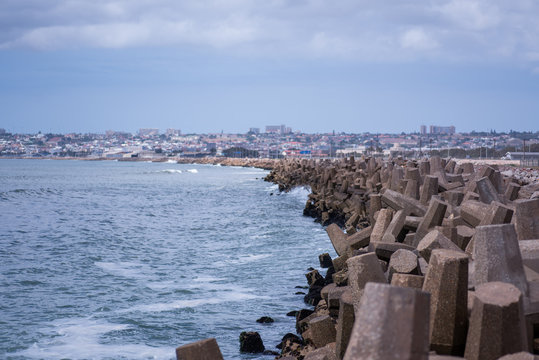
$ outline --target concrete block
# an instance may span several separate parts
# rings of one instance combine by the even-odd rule
[[[347,291],[342,293],[340,299],[339,313],[338,315],[336,329],[336,354],[338,359],[342,359],[348,346],[354,323],[355,319],[355,314],[353,296],[351,291]]]
[[[312,343],[315,348],[320,348],[328,344],[328,343],[335,342],[336,334],[335,324],[332,319],[329,315],[322,315],[314,318],[310,320],[308,328],[310,331],[309,333],[310,337],[304,340]]]
[[[392,279],[392,276],[397,273],[404,274],[410,274],[419,275],[419,269],[418,258],[416,254],[411,251],[403,249],[399,249],[391,255],[390,261],[388,267],[388,279],[391,283]]]
[[[176,349],[176,360],[224,360],[220,350],[215,338],[211,338],[203,340],[181,346]]]
[[[370,237],[370,241],[375,242],[381,242],[384,234],[390,223],[392,219],[393,213],[392,209],[385,208],[380,210],[374,226],[371,233]]]
[[[448,204],[440,200],[435,198],[431,198],[427,211],[425,215],[419,225],[417,229],[415,238],[416,244],[433,228],[442,224],[444,217]]]
[[[442,249],[453,250],[459,252],[463,252],[459,247],[446,237],[438,230],[433,230],[426,235],[419,243],[417,246],[417,249],[420,255],[429,263],[432,251],[436,249]]]
[[[492,201],[503,202],[503,199],[499,195],[496,189],[488,177],[483,177],[476,181],[477,190],[479,194],[480,198],[483,203],[490,204]]]
[[[466,343],[465,358],[469,360],[495,360],[506,354],[516,353],[527,350],[527,338],[523,306],[523,296],[519,289],[511,284],[500,282],[492,282],[482,284],[476,288],[474,300]]]
[[[529,200],[518,200],[514,201],[516,210],[515,213],[515,225],[519,240],[534,239],[539,239],[539,199],[533,199]]]
[[[397,211],[402,209],[406,209],[411,215],[420,216],[424,216],[426,212],[426,207],[419,201],[410,197],[404,195],[398,192],[386,188],[382,196],[382,201],[394,210]]]
[[[423,185],[421,189],[420,198],[420,202],[425,205],[427,205],[430,201],[431,197],[438,194],[438,177],[436,176],[426,176],[424,179]]]
[[[388,283],[377,257],[374,253],[369,253],[363,255],[351,257],[347,262],[348,270],[348,284],[350,285],[353,296],[357,304],[362,296],[365,285],[369,282]]]
[[[515,228],[513,224],[503,224],[499,225],[477,226],[474,241],[473,257],[475,264],[474,280],[476,286],[489,282],[497,281],[506,282],[515,285],[524,295],[528,295],[528,287],[516,233]]]
[[[343,360],[377,360],[410,359],[427,360],[429,349],[428,337],[429,333],[429,294],[421,291],[410,288],[398,287],[385,284],[369,283],[365,288],[365,292],[359,309],[356,313],[356,318],[348,347]]]
[[[430,307],[430,339],[431,349],[439,354],[452,355],[463,355],[465,346],[468,317],[467,312],[468,268],[468,256],[461,251],[455,251],[444,249],[434,249],[431,254],[428,271],[424,280],[423,290],[431,294]]]
[[[422,289],[424,281],[424,276],[420,275],[406,274],[394,273],[391,280],[391,285],[397,286],[414,288],[418,289]]]
[[[346,253],[347,245],[347,235],[343,232],[339,226],[335,224],[331,224],[325,229],[337,254],[342,255]]]
[[[387,227],[382,237],[381,242],[395,242],[403,229],[404,225],[407,215],[406,210],[403,209],[396,212],[393,216],[391,221]]]

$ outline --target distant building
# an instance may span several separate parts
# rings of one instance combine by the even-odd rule
[[[181,130],[177,129],[173,129],[169,128],[170,129],[167,129],[165,134],[168,136],[180,136],[181,134]]]
[[[260,128],[249,128],[249,133],[255,134],[259,134],[260,132]]]
[[[139,128],[138,135],[141,136],[154,136],[159,135],[159,130],[154,128],[141,128],[140,130]]]
[[[432,125],[431,124],[429,133],[434,135],[435,134],[455,134],[455,126],[438,126]]]
[[[266,126],[266,133],[278,134],[285,135],[283,134],[288,134],[292,132],[292,130],[290,127],[286,127],[283,123],[282,125],[276,125]]]
[[[6,130],[2,128],[0,128],[0,135],[4,135],[6,132]]]
[[[420,134],[422,135],[426,135],[427,133],[427,129],[426,125],[421,125],[420,128]]]

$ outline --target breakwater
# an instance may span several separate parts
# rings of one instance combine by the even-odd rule
[[[414,161],[353,158],[337,161],[284,160],[277,164],[266,179],[279,185],[281,192],[297,186],[309,186],[312,190],[303,212],[326,225],[329,238],[338,256],[332,259],[328,254],[319,254],[320,268],[328,268],[325,274],[315,269],[306,274],[309,291],[304,301],[314,307],[295,312],[297,335],[289,334],[283,337],[281,359],[447,359],[451,358],[482,359],[533,359],[539,342],[539,190],[537,183],[525,184],[519,179],[506,175],[495,166],[477,166],[432,156],[429,160]]]

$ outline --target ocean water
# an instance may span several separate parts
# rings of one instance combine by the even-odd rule
[[[310,219],[301,215],[308,193],[305,188],[279,195],[276,186],[261,180],[268,172],[258,169],[164,163],[25,160],[0,160],[0,358],[15,359],[174,359],[177,346],[210,337],[216,337],[225,359],[272,359],[272,356],[240,354],[238,337],[241,331],[259,331],[267,349],[274,350],[281,337],[294,329],[294,319],[285,315],[288,311],[306,307],[295,287],[304,285],[307,267],[317,265],[317,254],[332,250],[324,230]],[[270,316],[276,320],[272,325],[255,323],[260,316]]]

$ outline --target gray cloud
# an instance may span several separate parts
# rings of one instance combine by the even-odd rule
[[[0,4],[0,49],[25,48],[48,50],[71,48],[111,48],[194,45],[239,53],[260,55],[337,57],[373,61],[396,61],[420,59],[445,59],[449,61],[469,61],[489,59],[496,61],[515,61],[533,65],[539,61],[539,2],[532,0],[435,0],[430,1],[348,0],[335,1],[321,0],[210,0],[188,1],[162,0],[3,0]]]

